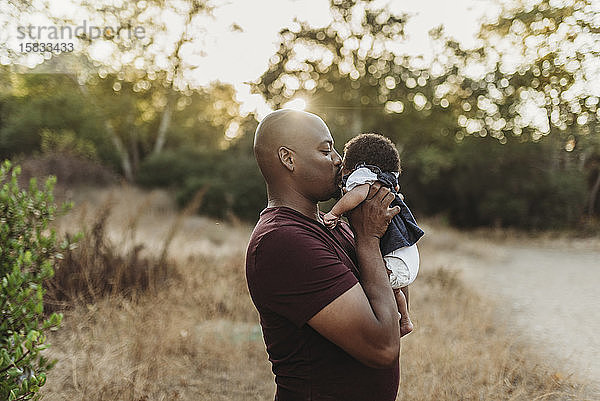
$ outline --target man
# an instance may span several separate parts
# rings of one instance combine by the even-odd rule
[[[386,188],[373,185],[366,200],[349,215],[354,233],[344,223],[331,230],[325,228],[317,202],[329,199],[339,191],[341,159],[333,147],[333,139],[325,123],[317,115],[291,110],[278,110],[265,117],[256,130],[254,148],[256,159],[267,185],[268,206],[262,213],[249,242],[246,263],[246,275],[251,296],[259,312],[263,335],[277,386],[275,401],[315,400],[364,401],[393,401],[398,390],[400,336],[396,304],[379,248],[379,240],[393,216],[400,210],[388,208],[394,197]]]

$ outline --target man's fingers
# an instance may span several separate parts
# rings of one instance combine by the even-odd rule
[[[400,213],[401,209],[399,206],[395,206],[395,207],[389,209],[389,212],[391,216],[390,220],[395,216]]]
[[[370,186],[372,187],[376,184],[378,184],[378,189],[376,193],[374,195],[372,199],[381,203],[384,203],[384,200],[388,194],[391,194],[391,191],[387,188],[378,183],[375,183]]]
[[[372,184],[371,184],[367,195],[366,200],[370,200],[374,198],[379,192],[380,187],[381,189],[381,184],[377,182],[376,182]]]
[[[389,207],[389,206],[395,198],[395,195],[387,188],[383,188],[387,191],[381,202],[387,207]]]

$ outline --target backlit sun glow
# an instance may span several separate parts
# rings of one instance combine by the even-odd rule
[[[283,108],[291,109],[295,110],[304,111],[306,108],[307,104],[305,100],[301,98],[295,98],[284,104]]]

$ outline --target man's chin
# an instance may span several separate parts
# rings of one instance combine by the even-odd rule
[[[338,200],[343,196],[341,188],[338,187],[330,196],[330,199],[335,199],[336,201]]]

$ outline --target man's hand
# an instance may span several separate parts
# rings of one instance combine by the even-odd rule
[[[393,208],[388,207],[394,199],[394,195],[389,189],[382,187],[380,183],[375,183],[370,186],[369,192],[365,200],[357,207],[347,214],[356,237],[376,237],[380,239],[385,233],[389,224],[394,216],[400,212],[400,208],[397,206]]]

